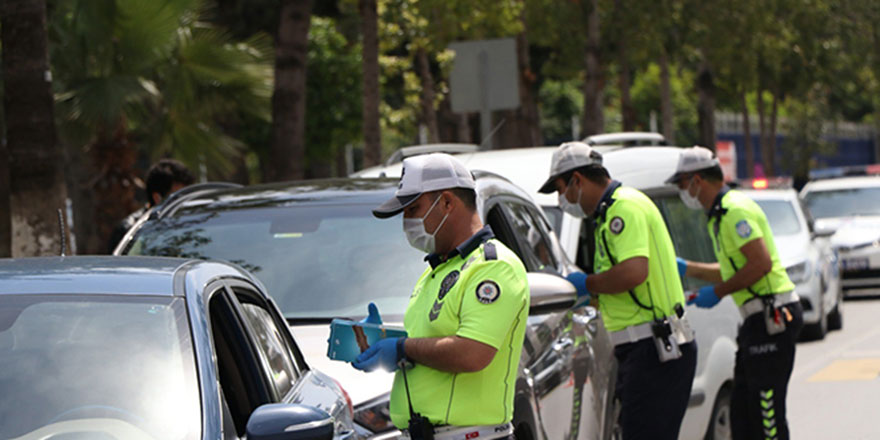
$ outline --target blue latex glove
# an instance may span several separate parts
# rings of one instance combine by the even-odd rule
[[[579,307],[590,302],[591,295],[586,286],[586,280],[588,276],[586,273],[579,271],[575,271],[567,275],[566,279],[576,287],[577,297],[574,307]]]
[[[398,361],[404,357],[402,340],[407,339],[405,338],[388,338],[382,339],[370,346],[367,350],[360,354],[352,364],[353,367],[361,371],[370,372],[380,368],[384,369],[391,372],[398,370]],[[398,340],[401,340],[399,345]]]
[[[377,307],[372,301],[368,306],[368,316],[358,322],[363,323],[368,323],[375,324],[379,325],[383,323]]]
[[[687,261],[679,257],[676,257],[678,268],[679,275],[684,278],[687,268]]]
[[[699,289],[698,293],[694,296],[688,299],[687,304],[689,305],[693,304],[701,308],[712,308],[720,302],[720,298],[715,294],[715,286],[709,285],[710,286],[705,286]]]

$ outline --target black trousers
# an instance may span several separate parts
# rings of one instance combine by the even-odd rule
[[[697,349],[695,341],[681,346],[682,358],[661,363],[658,357],[653,337],[633,343],[625,344],[615,347],[615,356],[618,362],[617,395],[622,404],[620,422],[624,440],[652,439],[651,440],[677,439],[690,396],[697,360]]]
[[[796,302],[780,307],[788,310],[788,315],[782,311],[781,318],[786,320],[786,328],[784,332],[771,336],[767,334],[763,313],[758,313],[748,317],[740,327],[737,338],[738,345],[734,373],[734,385],[731,404],[731,423],[733,439],[738,440],[789,440],[789,431],[786,418],[786,401],[788,382],[792,372],[795,354],[795,345],[803,325],[803,314],[801,304]],[[791,316],[791,321],[787,321],[787,315]]]

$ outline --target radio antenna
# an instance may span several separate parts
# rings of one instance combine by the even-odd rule
[[[61,251],[60,256],[62,257],[66,256],[67,251],[66,246],[66,230],[63,212],[60,208],[57,211],[58,217],[58,221],[60,233],[61,245]]]

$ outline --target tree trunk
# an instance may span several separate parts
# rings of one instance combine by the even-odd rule
[[[86,185],[94,204],[93,216],[91,220],[94,224],[95,237],[83,251],[88,254],[111,253],[108,244],[114,229],[118,223],[139,207],[135,197],[137,187],[134,167],[137,157],[136,148],[132,143],[124,120],[120,120],[115,128],[103,127],[98,129],[97,138],[88,148],[95,171]],[[78,224],[83,222],[77,219]]]
[[[11,256],[17,257],[59,254],[62,237],[59,230],[57,209],[65,209],[66,188],[61,161],[61,153],[54,123],[54,107],[47,49],[46,4],[44,0],[3,0],[0,15],[1,38],[3,43],[2,57],[4,88],[4,106],[6,122],[9,175],[10,210],[2,212],[11,214]]]
[[[677,145],[674,138],[675,134],[674,118],[672,102],[668,54],[664,47],[660,55],[660,75],[661,109],[661,115],[663,136],[670,145]]]
[[[697,80],[698,96],[699,143],[704,146],[714,151],[716,147],[715,127],[714,114],[715,110],[714,81],[711,67],[705,59],[700,64]]]
[[[617,48],[618,60],[618,84],[620,95],[621,117],[623,131],[634,131],[636,126],[635,115],[635,111],[633,107],[630,90],[631,86],[631,67],[628,56],[627,26],[624,25],[617,30],[618,34]],[[615,0],[615,9],[618,14],[622,14],[624,5],[622,0]]]
[[[424,48],[418,48],[415,55],[417,71],[421,80],[421,86],[420,103],[422,110],[422,117],[428,131],[428,143],[439,143],[439,136],[437,120],[437,114],[434,105],[435,100],[434,79],[430,69],[430,63],[427,53]]]
[[[771,177],[776,175],[775,161],[776,145],[776,135],[778,116],[778,103],[780,96],[778,88],[777,86],[773,91],[773,96],[772,100],[768,138],[767,163],[765,165],[766,176]]]
[[[518,85],[520,101],[519,108],[503,112],[507,122],[500,128],[496,137],[499,139],[497,147],[504,148],[538,146],[544,144],[541,136],[539,116],[535,90],[536,77],[535,73],[531,71],[526,32],[522,31],[516,38],[516,45],[518,69]],[[522,20],[523,26],[525,26],[525,20]]]
[[[754,150],[751,137],[750,116],[746,98],[746,92],[744,88],[741,94],[741,107],[743,119],[744,147],[745,157],[747,172],[747,177],[751,178],[755,178],[754,165],[755,161]]]
[[[458,120],[456,126],[457,130],[457,141],[463,143],[469,143],[473,142],[471,134],[471,130],[469,122],[469,116],[466,112],[462,114],[458,115]]]
[[[378,53],[378,25],[377,0],[359,0],[358,2],[362,25],[363,42],[362,46],[363,64],[363,98],[362,102],[363,110],[364,158],[364,167],[379,165],[381,158],[381,139],[379,105],[380,101]]]
[[[306,73],[309,25],[312,4],[311,0],[284,0],[281,5],[280,16],[275,46],[275,80],[272,100],[273,112],[272,137],[269,156],[270,161],[268,181],[278,181],[302,179],[304,175],[305,145]]]
[[[9,187],[9,155],[6,146],[3,142],[0,142],[0,258],[7,258],[11,257],[11,248],[12,244],[11,237],[12,230],[11,225],[10,188]]]
[[[599,4],[598,0],[591,0],[591,8],[587,22],[587,43],[585,53],[585,65],[586,75],[584,86],[584,114],[582,134],[584,136],[602,133],[604,129],[603,104],[602,90],[603,76],[602,67],[600,63],[600,37]]]
[[[766,114],[764,106],[764,101],[763,94],[764,90],[763,86],[759,85],[757,97],[757,110],[759,118],[759,149],[761,153],[762,173],[763,177],[768,175],[768,143],[766,121]]]

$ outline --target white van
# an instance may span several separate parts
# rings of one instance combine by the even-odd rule
[[[680,438],[685,440],[730,438],[730,403],[736,347],[736,333],[741,317],[732,299],[726,298],[717,306],[709,310],[687,307],[687,316],[697,335],[698,356],[697,369],[687,413],[683,422]],[[614,179],[644,192],[654,200],[664,217],[678,255],[688,260],[715,261],[705,217],[702,212],[691,210],[680,201],[676,187],[662,183],[675,171],[681,149],[674,147],[599,147],[595,149],[603,154],[603,163]],[[592,232],[586,222],[563,213],[559,208],[556,194],[542,194],[537,191],[546,179],[550,169],[551,156],[556,147],[537,147],[531,148],[485,151],[456,155],[469,169],[490,171],[505,177],[532,194],[553,223],[561,244],[568,256],[581,267],[587,269],[592,265]],[[400,176],[401,165],[397,164],[392,166],[369,168],[356,173],[355,177]],[[685,290],[697,290],[701,284],[694,279],[683,279]]]

